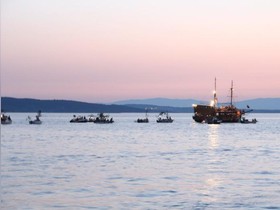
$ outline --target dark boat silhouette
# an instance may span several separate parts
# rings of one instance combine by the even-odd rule
[[[95,120],[94,119],[94,123],[101,124],[107,124],[112,123],[114,122],[113,118],[109,118],[109,115],[105,115],[104,113],[99,113]]]
[[[38,124],[36,125],[42,124],[42,121],[40,120],[41,114],[41,112],[40,109],[35,117],[35,120],[32,120],[30,116],[28,116],[29,124]]]
[[[146,111],[145,118],[139,118],[134,122],[141,123],[148,123],[149,121],[147,112],[148,110],[146,107]]]
[[[84,116],[79,116],[73,115],[73,117],[70,121],[70,123],[84,123],[88,122],[88,119]]]
[[[168,114],[168,112],[162,112],[158,115],[157,122],[158,123],[172,123],[174,121]]]
[[[256,124],[257,122],[257,120],[255,118],[251,120],[249,120],[244,117],[243,116],[240,122],[244,124]]]
[[[1,124],[11,124],[12,122],[12,120],[10,116],[6,115],[3,113],[1,113]]]

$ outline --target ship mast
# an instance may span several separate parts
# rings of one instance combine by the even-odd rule
[[[233,81],[231,81],[231,86],[230,90],[231,94],[230,97],[230,105],[233,106]]]
[[[214,88],[215,86],[214,93],[214,104],[213,102],[215,108],[217,106],[218,98],[217,100],[216,87],[216,78],[215,76],[215,81]]]

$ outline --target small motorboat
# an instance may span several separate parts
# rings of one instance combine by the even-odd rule
[[[96,118],[94,115],[89,115],[88,122],[94,122]]]
[[[168,114],[168,112],[162,112],[158,115],[157,122],[158,123],[172,123],[174,121]]]
[[[104,113],[99,113],[97,117],[95,118],[94,123],[101,124],[107,124],[112,123],[114,122],[113,118],[109,118],[109,115],[105,115]]]
[[[3,113],[1,113],[1,124],[11,124],[12,122],[11,117],[6,115]]]
[[[29,120],[29,124],[42,124],[42,122],[39,118],[35,117],[37,118],[34,120],[29,119],[31,120]]]
[[[35,120],[32,120],[30,116],[28,116],[29,124],[38,124],[36,125],[42,124],[42,121],[40,119],[41,115],[41,111],[38,111],[37,115],[35,116]]]
[[[206,120],[207,124],[221,124],[222,122],[222,120],[220,120],[216,117],[212,117],[210,118],[209,118]]]
[[[144,119],[139,118],[134,122],[141,123],[148,123],[149,121],[149,119],[148,118],[144,118]]]
[[[251,120],[249,120],[244,117],[240,120],[240,123],[247,124],[256,124],[257,122],[257,120],[255,118]]]
[[[147,112],[147,108],[146,110],[146,113],[145,118],[139,118],[134,122],[141,123],[148,123],[149,121]]]
[[[73,115],[73,119],[70,120],[70,123],[84,123],[88,122],[87,118],[84,116],[79,116]]]

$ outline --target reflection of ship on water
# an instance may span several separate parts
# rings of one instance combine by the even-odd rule
[[[218,147],[219,145],[219,128],[221,127],[217,126],[213,125],[214,126],[208,126],[208,145],[210,149],[214,149]]]
[[[242,117],[245,113],[245,110],[241,109],[239,109],[233,105],[233,82],[231,83],[230,94],[230,104],[226,106],[218,106],[218,101],[216,91],[216,79],[215,77],[215,82],[214,99],[212,100],[210,105],[193,105],[194,110],[194,114],[193,119],[197,122],[206,122],[214,118],[219,120],[224,123],[235,123],[240,122]]]

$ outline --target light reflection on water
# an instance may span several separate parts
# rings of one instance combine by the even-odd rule
[[[209,129],[208,137],[209,139],[209,148],[214,149],[218,147],[219,146],[218,143],[218,130],[220,127],[220,125],[214,124],[210,124],[208,129]]]
[[[280,185],[279,174],[280,148],[279,135],[280,115],[254,115],[260,121],[254,125],[231,124],[211,125],[194,123],[191,118],[191,114],[171,114],[175,121],[171,124],[156,124],[154,115],[150,115],[150,124],[138,124],[133,121],[138,118],[140,114],[112,114],[116,123],[109,125],[97,125],[92,123],[82,124],[69,124],[72,114],[46,114],[42,117],[43,125],[28,125],[26,119],[27,114],[13,114],[14,124],[1,127],[1,176],[2,188],[1,209],[144,209],[275,209],[280,208]]]

